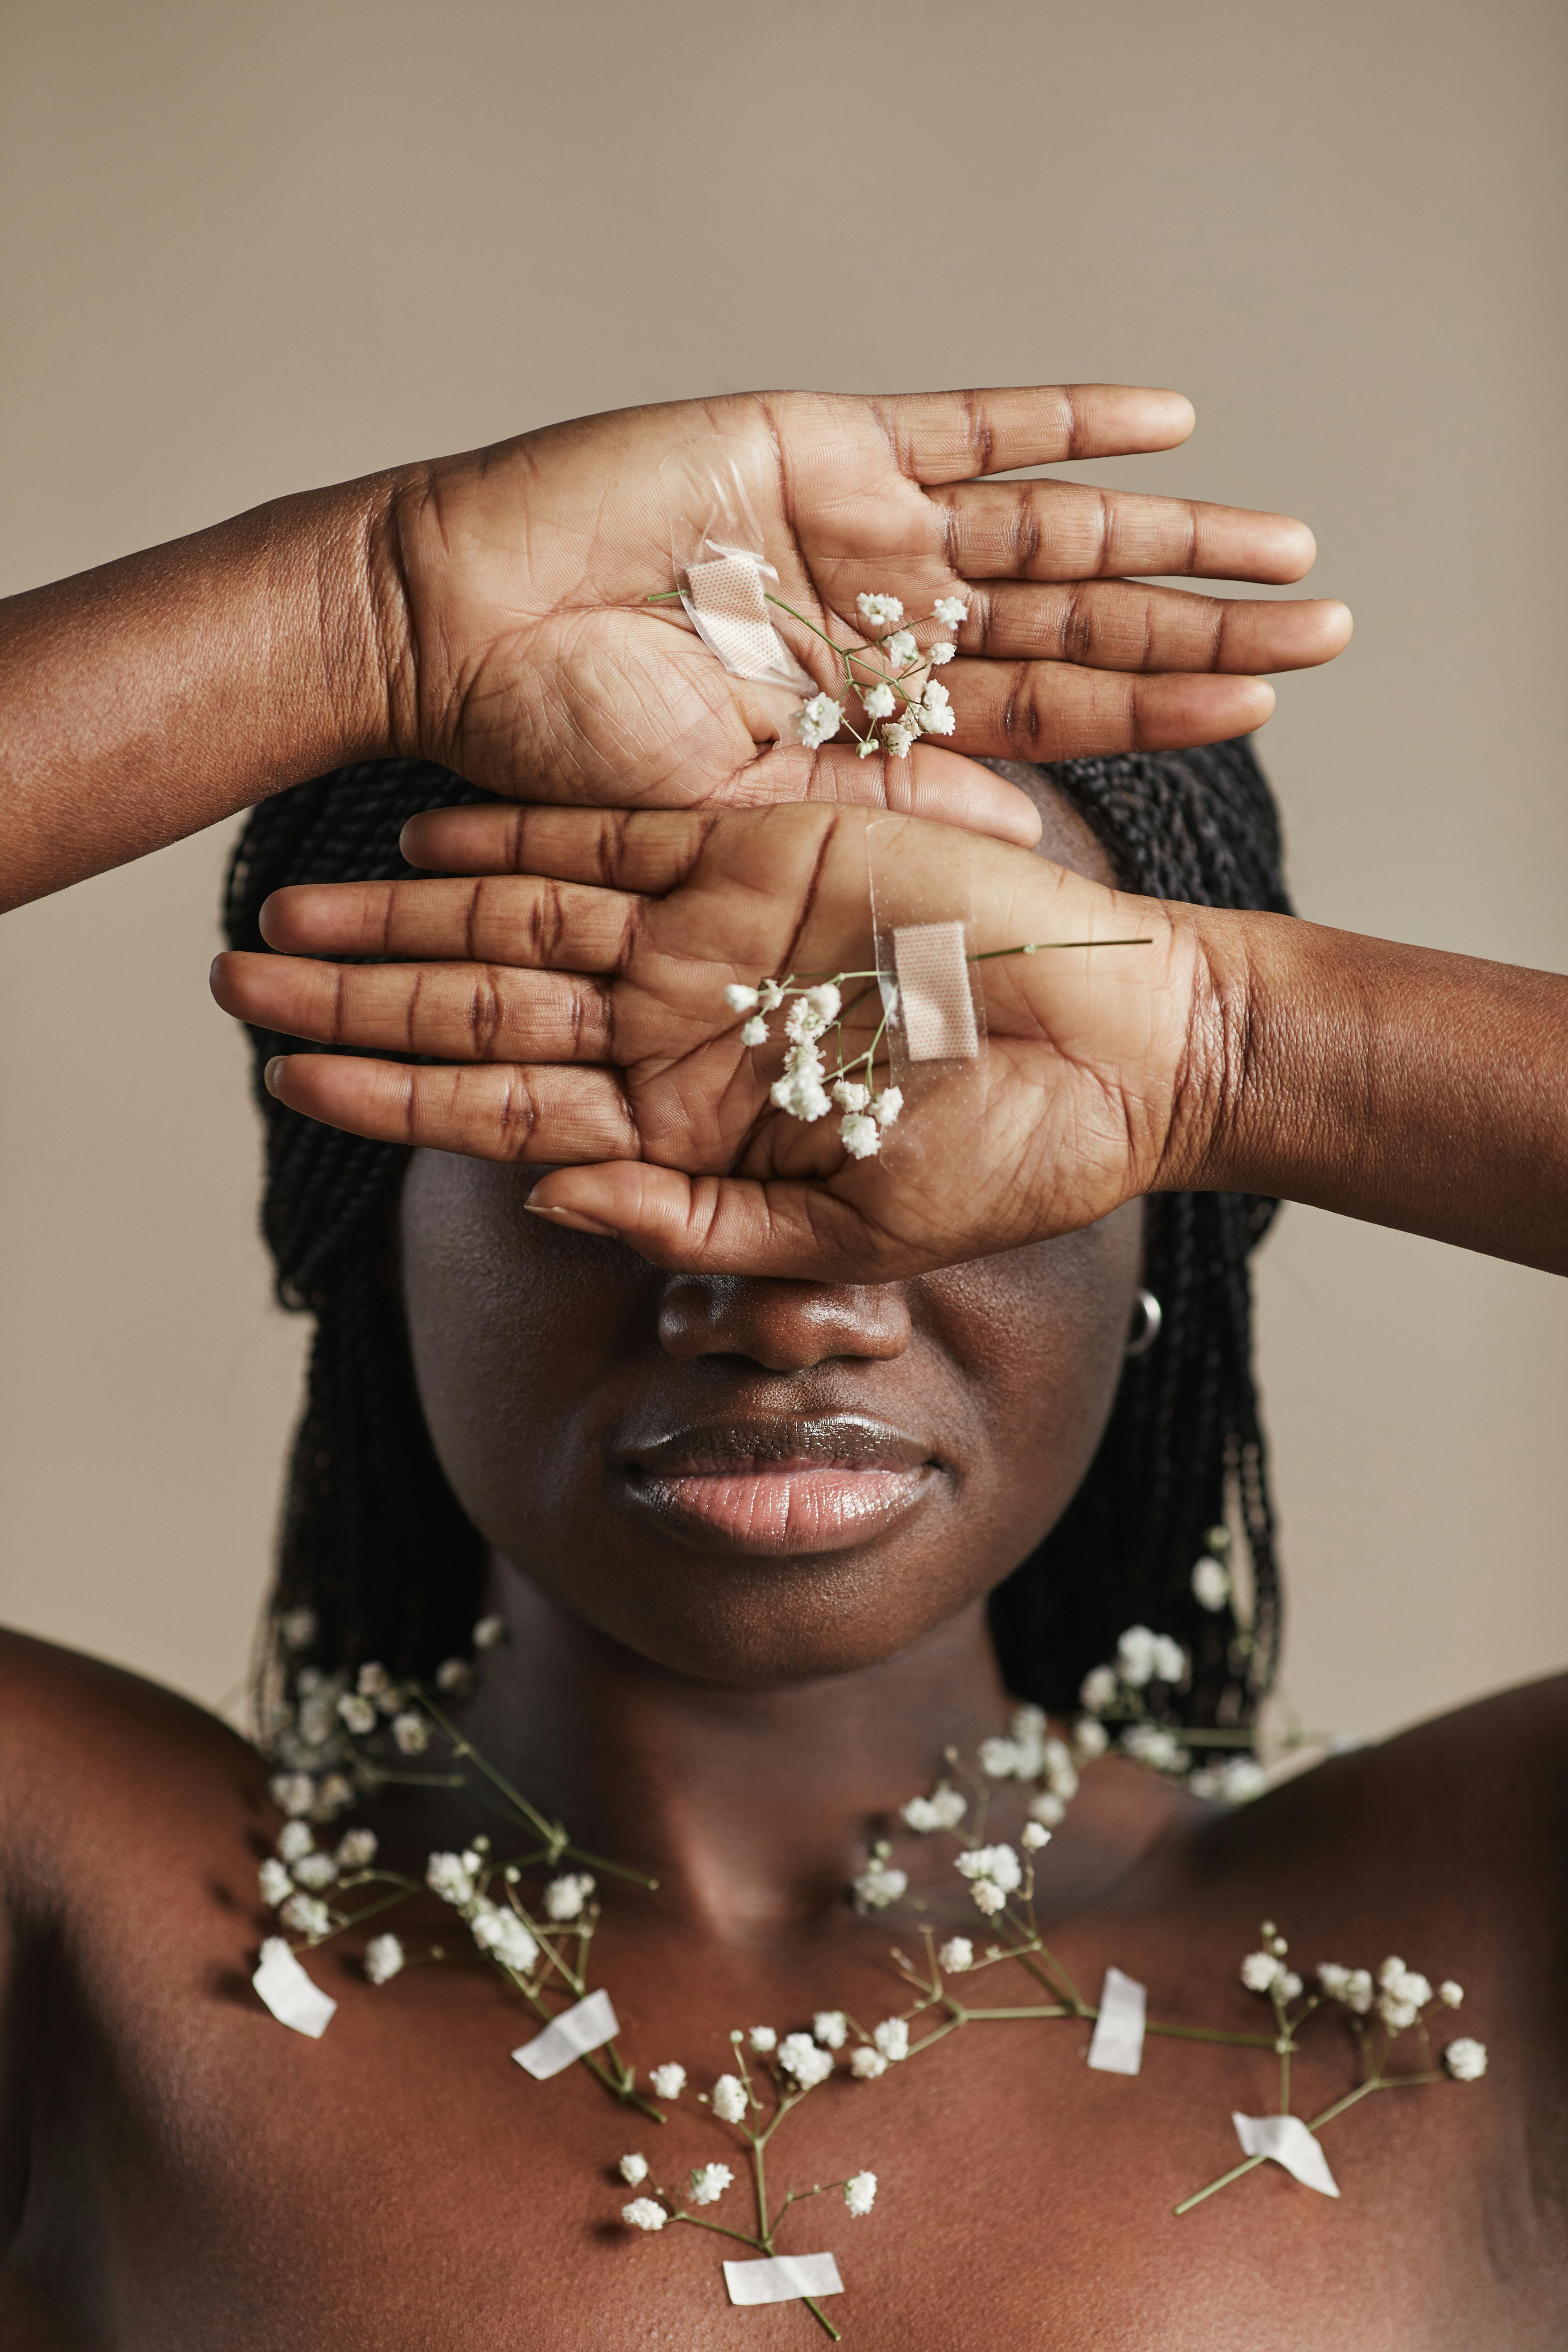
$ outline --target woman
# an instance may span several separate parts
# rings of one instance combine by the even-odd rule
[[[900,1839],[914,1921],[858,1918],[842,1892],[900,1805],[1009,1721],[986,1594],[1015,1694],[1064,1704],[1133,1602],[1194,1652],[1193,1713],[1233,1721],[1257,1693],[1185,1580],[1232,1457],[1268,1601],[1267,1516],[1246,1375],[1244,1246],[1278,1191],[1562,1264],[1561,982],[1310,931],[1281,908],[1267,801],[1243,753],[1029,777],[1043,856],[994,775],[927,755],[943,813],[990,817],[989,838],[909,822],[871,844],[883,883],[964,904],[981,953],[1071,938],[1149,941],[982,966],[989,1048],[952,1119],[943,1079],[910,1095],[908,1146],[860,1164],[766,1104],[770,1067],[741,1043],[721,987],[864,962],[868,815],[833,803],[711,812],[445,809],[405,836],[418,864],[490,883],[395,879],[400,819],[454,789],[423,770],[352,772],[261,812],[239,866],[220,995],[262,1032],[357,1045],[359,1059],[289,1055],[271,1073],[271,1228],[288,1292],[323,1316],[287,1542],[289,1613],[310,1598],[324,1663],[428,1671],[480,1607],[506,1625],[462,1725],[476,1748],[580,1843],[659,1878],[658,1894],[607,1878],[594,1959],[639,2068],[678,2058],[692,2070],[664,2126],[609,2101],[579,2065],[542,2085],[507,2065],[520,2007],[483,1969],[413,1970],[373,1990],[327,1948],[312,1964],[340,2009],[319,2042],[283,2032],[254,1999],[256,1861],[279,1831],[260,1766],[216,1723],[125,1677],[19,1643],[7,1654],[5,1845],[11,1924],[11,2284],[18,2341],[119,2344],[804,2340],[801,2309],[729,2313],[702,2231],[623,2228],[616,2158],[644,2152],[665,2180],[712,2160],[722,2127],[692,2097],[733,2063],[730,2030],[904,2007],[889,1943],[978,1929],[974,1900],[937,1843]],[[1037,1906],[1058,1962],[1092,1993],[1109,1963],[1150,1987],[1152,2014],[1257,2034],[1259,2013],[1234,1975],[1267,1915],[1312,1958],[1401,1951],[1464,1984],[1495,2053],[1488,2082],[1370,2101],[1332,2149],[1344,2200],[1331,2206],[1270,2167],[1176,2221],[1170,2206],[1227,2165],[1226,2116],[1269,2104],[1255,2047],[1151,2042],[1137,2082],[1086,2067],[1079,2023],[973,2026],[873,2082],[834,2081],[789,2116],[786,2186],[877,2173],[875,2212],[812,2208],[781,2250],[836,2245],[849,2290],[832,2311],[862,2343],[1544,2344],[1560,2334],[1560,2074],[1551,2001],[1561,1696],[1547,1685],[1349,1759],[1222,1818],[1121,1759],[1093,1765],[1038,1871]],[[417,1861],[471,1832],[473,1799],[435,1788],[388,1791],[364,1822]],[[1349,2043],[1331,2029],[1294,2058],[1300,2113],[1327,2105],[1351,2079]],[[1172,1328],[1121,1374],[1139,1286],[1163,1287]],[[987,1832],[1025,1852],[1023,1790],[1001,1779]],[[652,736],[628,798],[678,797]],[[408,1948],[457,1926],[430,1895]],[[360,1130],[359,1145],[289,1114],[290,1104]],[[1442,1055],[1427,1047],[1430,1005],[1453,1009]],[[418,962],[323,966],[366,950]],[[1141,1510],[1131,1465],[1163,1482]]]

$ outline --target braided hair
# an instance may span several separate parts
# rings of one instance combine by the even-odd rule
[[[1071,1709],[1084,1672],[1113,1654],[1118,1633],[1138,1620],[1181,1640],[1193,1655],[1193,1684],[1183,1712],[1193,1724],[1246,1724],[1270,1683],[1279,1643],[1279,1597],[1264,1442],[1252,1376],[1249,1257],[1277,1203],[1229,1193],[1157,1195],[1146,1202],[1144,1282],[1163,1308],[1157,1343],[1127,1363],[1105,1433],[1084,1482],[1059,1522],[991,1597],[992,1625],[1008,1688],[1057,1712]],[[391,1232],[407,1149],[357,1138],[310,1120],[278,1103],[261,1083],[266,1061],[300,1041],[253,1027],[255,1092],[267,1134],[262,1223],[282,1305],[316,1318],[306,1399],[289,1467],[270,1622],[309,1609],[317,1631],[306,1655],[331,1670],[375,1657],[397,1674],[428,1674],[438,1660],[466,1651],[481,1601],[486,1548],[447,1485],[423,1420],[398,1292]],[[1057,762],[1040,772],[1095,833],[1123,887],[1199,905],[1287,911],[1277,810],[1247,741],[1202,750]],[[258,919],[267,896],[287,883],[412,877],[397,846],[403,824],[418,811],[491,797],[445,769],[418,760],[363,762],[279,793],[252,810],[227,875],[225,930],[234,949],[265,950]],[[1251,1640],[1239,1643],[1232,1612],[1202,1610],[1191,1592],[1191,1569],[1228,1510],[1245,1538],[1253,1582]]]

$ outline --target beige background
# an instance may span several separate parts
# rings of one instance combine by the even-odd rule
[[[1289,682],[1262,750],[1284,801],[1300,901],[1321,919],[1528,963],[1568,964],[1568,803],[1558,730],[1564,626],[1563,13],[1556,0],[143,0],[137,6],[10,0],[4,22],[3,590],[17,589],[183,531],[273,494],[616,404],[763,383],[869,389],[1097,377],[1180,385],[1197,401],[1201,429],[1184,454],[1112,470],[1116,479],[1304,513],[1320,534],[1319,584],[1356,607],[1357,643],[1331,673]],[[303,1335],[269,1307],[254,1223],[256,1151],[238,1045],[205,993],[223,840],[209,835],[10,919],[0,935],[0,1289],[5,1318],[0,1425],[0,1612],[215,1700],[243,1675]],[[1261,1328],[1291,1594],[1289,1679],[1310,1719],[1367,1732],[1568,1662],[1568,1286],[1501,1265],[1293,1209],[1263,1259]]]

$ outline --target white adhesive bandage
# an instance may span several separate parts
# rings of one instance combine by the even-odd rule
[[[1275,2160],[1302,2184],[1333,2199],[1340,2195],[1320,2142],[1301,2118],[1291,2115],[1274,2115],[1253,2118],[1234,2112],[1232,2119],[1245,2154],[1266,2157]]]
[[[254,1990],[278,2021],[309,2037],[320,2039],[336,2011],[337,2002],[314,1984],[281,1937],[268,1937],[263,1947],[260,1961],[251,1979]]]
[[[1134,2076],[1140,2073],[1145,2029],[1146,1988],[1111,1967],[1106,1972],[1097,2020],[1087,2061],[1090,2068]]]
[[[810,2255],[775,2257],[748,2261],[724,2261],[723,2269],[731,2304],[751,2305],[810,2296],[817,2297],[844,2292],[834,2254],[828,2252]]]
[[[778,586],[778,573],[763,554],[765,541],[756,514],[763,491],[762,452],[756,444],[743,437],[715,435],[696,438],[669,454],[659,467],[669,518],[671,556],[683,609],[700,638],[730,674],[753,682],[780,686],[810,698],[816,686],[781,637],[766,597],[768,585]]]
[[[613,2039],[620,2029],[608,1992],[599,1989],[555,2018],[540,2034],[510,2053],[514,2061],[537,2080],[545,2080],[563,2071],[578,2057],[588,2053]]]
[[[683,606],[700,637],[731,674],[757,682],[787,683],[808,694],[815,691],[813,681],[793,659],[771,619],[764,594],[763,578],[776,581],[777,573],[752,551],[708,543],[715,551],[708,559],[688,565],[681,581]]]
[[[900,926],[892,933],[895,969],[900,992],[903,1029],[911,1063],[977,1058],[979,1043],[965,946],[965,926],[959,920]]]

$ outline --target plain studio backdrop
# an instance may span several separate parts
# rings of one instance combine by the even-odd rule
[[[1298,903],[1320,921],[1534,966],[1568,963],[1568,804],[1560,745],[1564,634],[1563,12],[1554,0],[966,0],[961,6],[835,0],[285,0],[9,1],[4,30],[3,591],[25,589],[289,491],[616,405],[763,385],[878,390],[1104,379],[1181,387],[1200,416],[1187,449],[1091,477],[1304,515],[1319,535],[1315,590],[1348,598],[1359,623],[1352,649],[1327,672],[1289,679],[1258,747],[1282,802]],[[0,1277],[5,1312],[0,1616],[217,1701],[246,1672],[306,1335],[271,1305],[256,1223],[258,1151],[242,1042],[206,995],[227,826],[9,918],[1,928]],[[1368,1734],[1568,1664],[1568,1286],[1531,1271],[1291,1207],[1259,1259],[1261,1354],[1289,1585],[1288,1685],[1310,1722]]]

